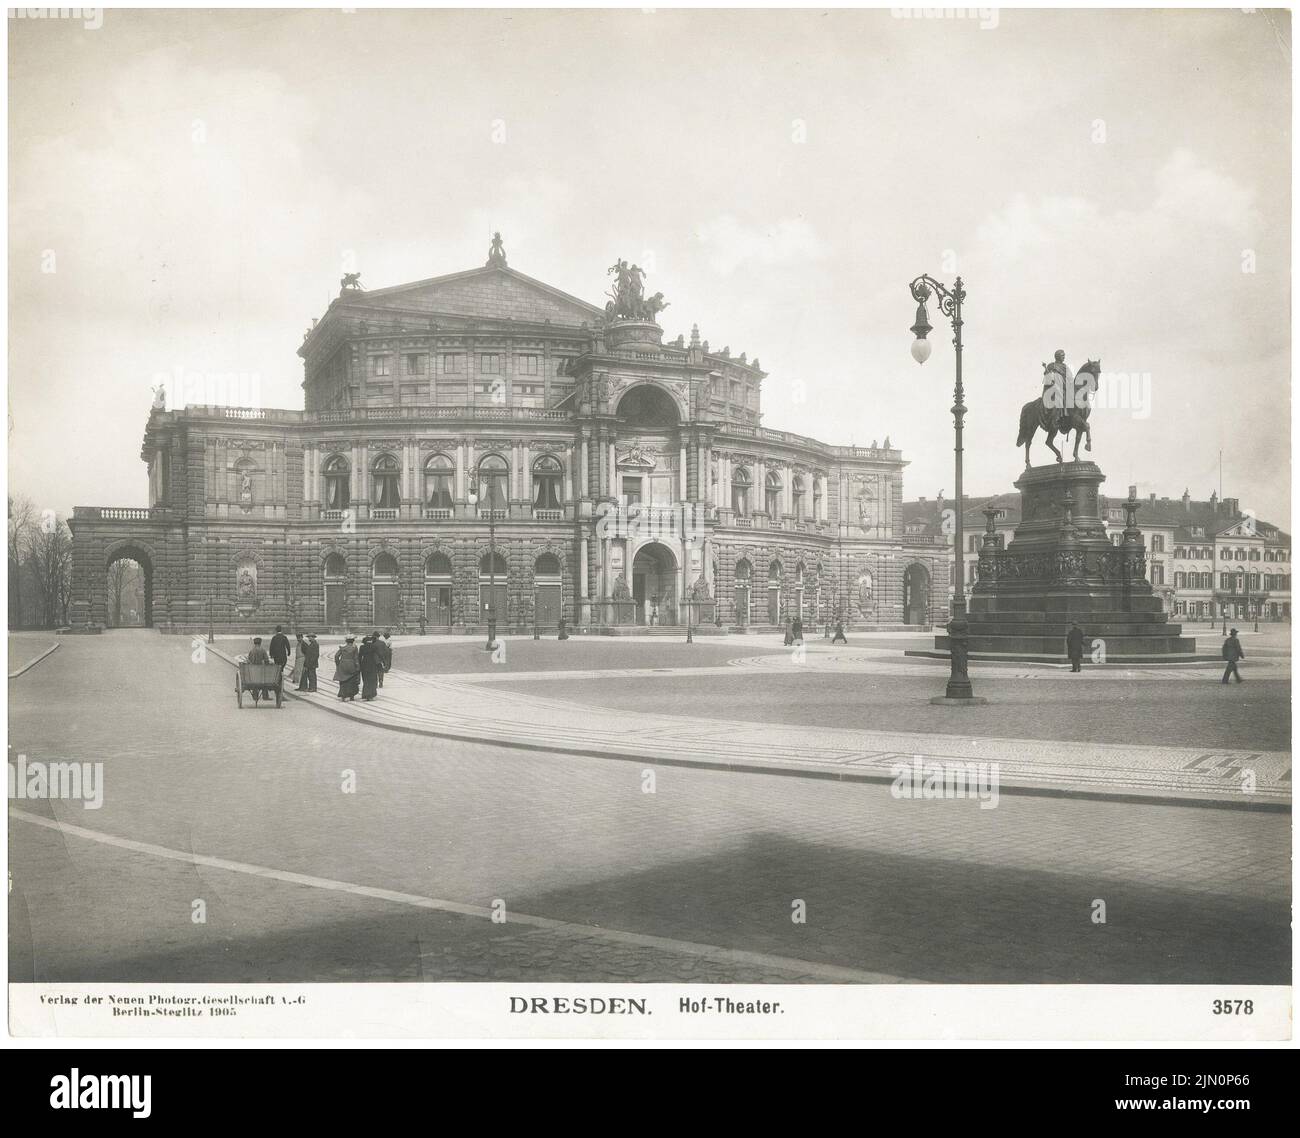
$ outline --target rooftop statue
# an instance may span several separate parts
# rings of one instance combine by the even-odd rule
[[[355,272],[351,273],[345,273],[341,280],[341,287],[342,291],[348,291],[359,292],[364,290],[360,284],[360,272]]]
[[[500,232],[493,233],[491,241],[489,255],[487,263],[487,267],[507,267],[507,260],[503,242]]]
[[[658,315],[668,306],[661,291],[648,299],[644,293],[644,271],[638,265],[629,265],[627,261],[619,259],[609,269],[607,274],[615,277],[614,288],[607,294],[610,298],[605,307],[606,315],[609,320],[633,320],[654,322]]]

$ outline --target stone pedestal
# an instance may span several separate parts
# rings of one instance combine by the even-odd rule
[[[1021,493],[1022,515],[1012,541],[1002,550],[992,532],[986,533],[980,556],[978,578],[968,601],[970,657],[1058,661],[1066,658],[1066,636],[1075,621],[1084,633],[1084,657],[1108,663],[1168,662],[1193,658],[1195,639],[1181,635],[1181,626],[1169,623],[1161,602],[1146,577],[1146,552],[1135,518],[1141,502],[1125,499],[1127,523],[1122,544],[1116,546],[1108,539],[1100,512],[1100,486],[1105,476],[1093,462],[1072,462],[1026,469],[1015,484]],[[948,636],[938,636],[935,648],[948,650]]]

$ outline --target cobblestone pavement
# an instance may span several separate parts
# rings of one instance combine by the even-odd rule
[[[877,978],[957,982],[1047,981],[1281,983],[1289,979],[1289,815],[1144,804],[1005,797],[990,811],[971,801],[899,801],[886,788],[522,752],[388,732],[290,700],[283,709],[235,710],[230,667],[215,658],[192,664],[188,643],[146,634],[116,634],[70,641],[32,672],[10,683],[11,741],[28,759],[104,761],[106,798],[98,811],[70,802],[14,802],[10,822],[10,977],[47,980],[576,979],[827,980],[844,968]],[[486,915],[497,900],[522,918],[497,926]],[[790,920],[795,900],[806,904],[806,924]],[[206,923],[191,920],[196,898],[206,902]],[[1095,901],[1106,901],[1107,922],[1093,924]]]

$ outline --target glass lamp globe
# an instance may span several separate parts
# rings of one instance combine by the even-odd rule
[[[924,364],[929,358],[931,351],[931,345],[928,339],[918,337],[914,341],[911,347],[911,354],[918,364]]]

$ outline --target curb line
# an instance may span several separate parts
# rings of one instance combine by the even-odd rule
[[[57,641],[42,653],[21,667],[17,670],[8,673],[8,679],[12,680],[19,677],[34,667],[55,651],[61,646]]]
[[[431,727],[420,727],[363,719],[344,710],[319,701],[303,700],[295,689],[284,688],[284,694],[321,711],[341,716],[349,721],[400,733],[525,751],[728,772],[802,778],[836,782],[890,785],[896,780],[890,775],[812,767],[802,769],[781,767],[755,762],[731,762],[690,759],[577,747],[571,745],[534,743],[510,738],[472,734]],[[999,795],[1069,799],[1151,805],[1291,814],[1291,802],[1241,802],[1141,792],[1110,792],[1075,788],[1022,785],[1000,785]],[[234,667],[235,660],[210,646],[212,652]]]

